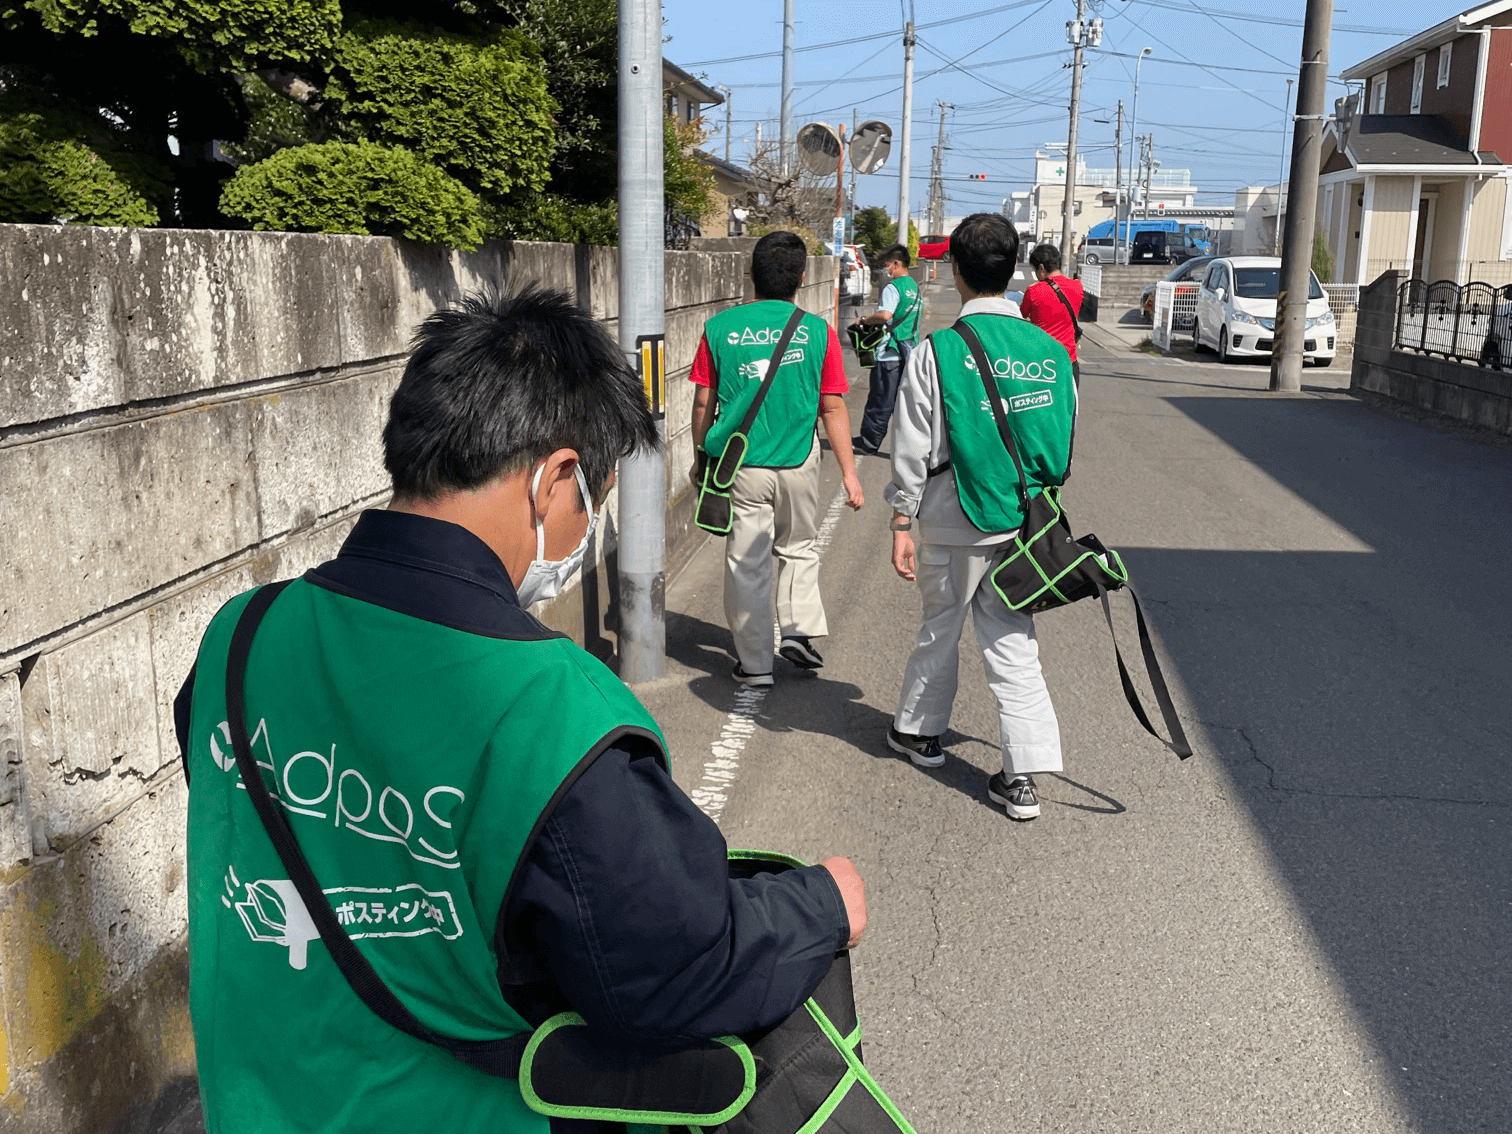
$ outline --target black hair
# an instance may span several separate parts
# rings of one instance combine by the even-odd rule
[[[900,244],[896,244],[883,251],[878,259],[879,266],[884,266],[888,263],[894,261],[900,262],[905,268],[910,267],[912,258],[906,246]]]
[[[1030,266],[1043,268],[1048,275],[1060,270],[1062,262],[1060,251],[1054,244],[1046,242],[1037,244],[1028,257]]]
[[[405,371],[392,398],[383,436],[385,463],[398,498],[426,498],[478,488],[495,477],[529,465],[564,447],[577,451],[590,492],[601,495],[619,458],[660,444],[641,381],[603,325],[578,308],[569,294],[531,284],[512,296],[496,289],[466,296],[455,306],[432,313],[417,329]]]
[[[767,234],[759,239],[752,253],[751,274],[757,299],[791,301],[802,282],[807,260],[807,250],[802,239],[793,232],[779,230]]]
[[[950,236],[949,251],[954,272],[960,275],[971,290],[979,294],[993,295],[1005,292],[1014,275],[1018,263],[1019,237],[1012,223],[1003,215],[996,213],[976,213],[965,218]]]

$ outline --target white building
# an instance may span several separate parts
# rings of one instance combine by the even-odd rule
[[[1037,242],[1058,242],[1065,191],[1067,146],[1063,143],[1047,143],[1035,155],[1034,183],[1031,189],[1011,194],[1005,210],[1020,232]],[[1089,168],[1081,155],[1077,156],[1074,203],[1074,231],[1083,235],[1094,225],[1115,218],[1119,172],[1116,168]],[[1157,216],[1169,209],[1194,209],[1198,188],[1190,183],[1190,169],[1156,169],[1152,176],[1147,205],[1151,216]],[[1129,170],[1122,170],[1123,192],[1128,193]],[[1139,210],[1145,203],[1137,196],[1134,209]]]

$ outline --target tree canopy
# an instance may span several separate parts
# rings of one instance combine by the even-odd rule
[[[439,0],[421,7],[390,0],[0,0],[0,222],[277,228],[299,231],[381,233],[469,248],[488,236],[612,243],[617,239],[616,0]],[[696,215],[708,186],[668,134],[668,197],[673,208]]]

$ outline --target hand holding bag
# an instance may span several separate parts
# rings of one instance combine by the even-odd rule
[[[1022,522],[1003,561],[991,572],[990,579],[997,594],[1011,610],[1032,615],[1096,595],[1100,599],[1113,640],[1122,686],[1127,701],[1141,725],[1183,760],[1192,754],[1164,679],[1140,603],[1121,556],[1091,534],[1075,538],[1060,499],[1060,486],[1045,486],[1032,495],[1016,443],[980,339],[965,321],[958,321],[951,328],[967,343],[1002,441],[1018,476]],[[1166,740],[1154,729],[1134,687],[1118,645],[1107,592],[1126,588],[1134,603],[1142,653],[1153,690],[1171,741]]]
[[[712,534],[728,535],[732,527],[733,509],[730,491],[749,449],[748,435],[765,400],[793,336],[805,313],[801,308],[795,307],[771,356],[760,386],[747,409],[736,431],[729,437],[719,459],[704,462],[702,483],[695,515],[695,525]],[[715,371],[712,404],[716,412],[718,404],[717,391],[718,375]]]

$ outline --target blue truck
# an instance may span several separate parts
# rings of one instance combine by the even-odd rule
[[[1193,240],[1199,255],[1213,255],[1212,235],[1205,224],[1184,222],[1171,219],[1118,221],[1118,230],[1123,237],[1122,246],[1125,257],[1128,244],[1137,233],[1144,231],[1153,231],[1185,234]],[[1113,263],[1115,252],[1115,221],[1107,220],[1093,226],[1087,234],[1082,260],[1088,263]]]

